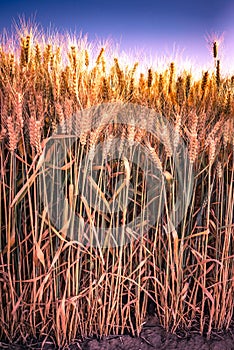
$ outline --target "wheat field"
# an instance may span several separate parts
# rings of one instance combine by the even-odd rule
[[[199,72],[201,78],[195,79],[192,71],[178,70],[175,62],[169,61],[163,71],[149,67],[143,69],[140,62],[129,64],[104,45],[95,50],[86,38],[54,34],[47,36],[34,28],[23,27],[12,37],[2,35],[0,46],[0,339],[11,342],[18,341],[26,344],[31,338],[52,339],[60,347],[78,337],[97,336],[128,333],[138,336],[150,310],[156,314],[160,323],[167,331],[197,330],[209,338],[213,330],[227,329],[233,320],[234,292],[234,76],[222,76],[222,62],[219,58],[218,42],[212,41],[213,69]],[[70,211],[64,209],[61,229],[56,228],[49,216],[45,200],[41,200],[40,188],[37,182],[40,173],[46,179],[40,164],[42,155],[59,125],[71,131],[75,115],[79,134],[74,145],[67,142],[63,132],[59,141],[64,142],[62,159],[57,160],[57,149],[49,154],[52,175],[48,181],[52,199],[57,195],[54,177],[56,173],[55,161],[60,161],[65,183],[65,202],[80,220],[79,234],[83,239],[76,240],[71,230],[69,236],[66,225]],[[83,119],[80,112],[108,103],[122,105],[140,106],[163,116],[175,132],[173,140],[161,124],[163,143],[149,133],[146,125],[157,123],[153,114],[142,120],[141,126],[107,119],[97,125],[87,113]],[[178,136],[183,141],[188,151],[189,171],[193,172],[193,183],[188,172],[187,182],[192,189],[190,203],[184,209],[182,221],[171,231],[168,210],[172,212],[176,207],[175,195],[178,191],[173,151]],[[147,230],[144,224],[146,210],[143,171],[131,162],[138,143],[146,152],[142,158],[147,172],[153,165],[164,178],[165,190],[157,193],[159,200],[163,200],[163,209]],[[137,226],[137,235],[125,244],[101,244],[98,239],[90,240],[86,230],[87,226],[111,229],[117,224],[123,226],[138,217],[142,218]],[[109,162],[106,157],[116,137],[124,142],[122,147],[128,148],[128,159]],[[100,198],[109,211],[106,217],[98,205],[90,207],[85,189],[87,170],[91,187],[96,201]],[[96,162],[90,155],[97,145],[105,140],[101,158]],[[118,187],[117,180],[124,179],[123,186]],[[76,187],[83,181],[84,185],[79,192]],[[127,208],[122,201],[130,199]],[[113,201],[118,208],[112,211]]]

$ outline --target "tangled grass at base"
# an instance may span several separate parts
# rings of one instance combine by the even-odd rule
[[[212,331],[228,328],[233,318],[234,294],[234,158],[234,76],[222,77],[222,66],[216,51],[213,71],[201,72],[201,80],[194,80],[192,72],[183,71],[177,75],[175,63],[170,61],[164,71],[159,72],[149,67],[146,71],[138,72],[138,63],[129,66],[108,53],[108,60],[104,48],[94,57],[90,43],[81,38],[72,44],[68,37],[57,39],[52,37],[45,40],[44,35],[25,28],[19,37],[15,37],[13,43],[7,41],[0,46],[0,299],[0,339],[27,342],[30,338],[52,337],[58,345],[63,345],[78,337],[128,333],[139,335],[149,309],[155,311],[162,326],[171,331],[196,329],[209,337]],[[116,102],[123,104],[130,103],[149,108],[166,119],[185,143],[194,177],[191,200],[179,225],[173,230],[169,230],[170,224],[167,210],[157,217],[154,225],[144,232],[144,222],[139,227],[141,234],[127,244],[113,247],[79,243],[66,236],[66,229],[57,230],[49,218],[46,206],[41,203],[37,181],[39,170],[38,162],[50,136],[54,133],[58,124],[69,126],[73,116],[79,115],[80,111],[103,104]],[[122,224],[140,213],[144,205],[144,184],[141,173],[128,162],[124,165],[119,161],[110,163],[102,159],[102,176],[95,188],[108,207],[111,200],[107,195],[108,184],[112,183],[112,196],[117,197],[117,181],[126,176],[127,166],[130,183],[134,179],[131,211],[119,216],[114,212],[104,219],[97,208],[90,208],[84,198],[76,192],[75,179],[84,169],[93,146],[104,140],[110,146],[116,135],[126,141],[131,155],[134,150],[134,143],[141,144],[161,170],[165,178],[166,193],[164,207],[174,209],[177,184],[171,150],[173,146],[171,138],[165,132],[163,146],[143,128],[121,124],[101,124],[99,128],[92,129],[92,121],[87,118],[80,123],[80,136],[75,147],[68,148],[62,164],[65,178],[65,198],[71,207],[79,206],[77,213],[83,220],[83,226],[110,224],[115,220]],[[54,183],[51,178],[52,197]],[[145,122],[155,123],[153,119]]]

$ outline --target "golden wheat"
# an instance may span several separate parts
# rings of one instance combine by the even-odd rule
[[[36,336],[51,336],[60,348],[79,336],[100,336],[127,332],[138,336],[148,311],[152,306],[162,325],[168,330],[175,332],[179,329],[195,328],[209,337],[213,329],[227,329],[233,320],[233,305],[234,238],[233,223],[234,191],[233,185],[234,99],[233,95],[234,77],[223,77],[219,58],[218,41],[213,41],[214,72],[201,72],[201,78],[197,79],[188,71],[181,73],[174,62],[169,62],[166,70],[144,69],[140,62],[128,66],[102,46],[98,54],[85,40],[73,43],[66,36],[62,39],[55,35],[48,39],[42,34],[24,26],[20,35],[20,43],[9,53],[9,44],[0,43],[0,306],[0,338],[10,342],[17,340],[28,342]],[[89,108],[104,103],[121,101],[123,105],[130,102],[151,108],[151,113],[121,124],[114,122],[109,115],[97,125]],[[186,179],[192,191],[191,203],[183,212],[184,218],[178,227],[171,229],[171,218],[177,215],[178,205],[176,198],[181,178],[177,176],[173,157],[178,154],[178,162],[182,167],[184,159],[180,158],[181,139],[186,144],[190,161]],[[145,175],[154,177],[148,156],[166,180],[161,190],[152,192],[164,209],[148,230],[147,183]],[[64,183],[64,211],[60,214],[57,199],[56,176],[59,169]],[[117,245],[112,229],[116,227],[126,227],[129,244]],[[49,138],[59,125],[61,129],[60,148],[52,147],[47,150]],[[112,162],[108,158],[116,137],[121,139],[118,151],[123,157]],[[58,220],[63,223],[60,231],[49,218],[49,201],[54,205]],[[138,161],[146,164],[146,170],[133,163],[137,142],[146,152],[138,155]],[[96,228],[104,228],[103,247],[95,235]],[[166,124],[160,126],[156,116],[161,114],[174,129],[168,129]],[[99,141],[104,147],[100,159],[94,155]],[[48,182],[49,195],[41,200],[43,185]],[[75,134],[78,140],[73,143],[66,142],[66,134]],[[135,232],[127,225],[135,219],[137,223]],[[42,189],[36,182],[43,176]],[[77,233],[72,229],[78,217]],[[151,132],[156,127],[159,137]],[[62,159],[58,159],[62,149],[64,153]],[[124,156],[129,149],[129,160]],[[192,170],[194,174],[194,187],[192,181]]]

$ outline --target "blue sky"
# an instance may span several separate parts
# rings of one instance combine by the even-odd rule
[[[223,55],[234,61],[234,0],[199,0],[195,1],[191,0],[170,1],[166,0],[137,0],[133,1],[123,0],[115,1],[111,0],[59,1],[51,0],[32,1],[26,0],[1,2],[0,23],[0,30],[11,27],[13,20],[17,20],[19,15],[27,17],[35,16],[36,21],[46,29],[50,26],[60,31],[65,30],[87,33],[91,41],[97,37],[101,39],[110,38],[120,43],[122,49],[127,50],[141,49],[150,52],[154,55],[172,52],[174,48],[183,53],[184,57],[189,56],[202,63],[210,59],[205,36],[214,32],[220,34],[224,33],[224,44]]]

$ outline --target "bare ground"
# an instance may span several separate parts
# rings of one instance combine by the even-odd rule
[[[185,350],[234,350],[234,324],[228,331],[222,332],[214,332],[209,340],[196,332],[191,332],[180,336],[168,333],[159,325],[155,317],[150,317],[146,324],[144,326],[139,338],[134,338],[129,335],[117,336],[109,336],[99,340],[92,338],[84,340],[85,341],[78,340],[67,346],[59,349],[80,350],[151,350],[155,349],[160,350],[172,350],[176,349]],[[48,341],[43,343],[33,341],[30,345],[6,344],[0,341],[0,349],[19,350],[28,349],[37,350],[41,349],[46,350],[54,350],[59,348],[52,344],[54,343]]]

